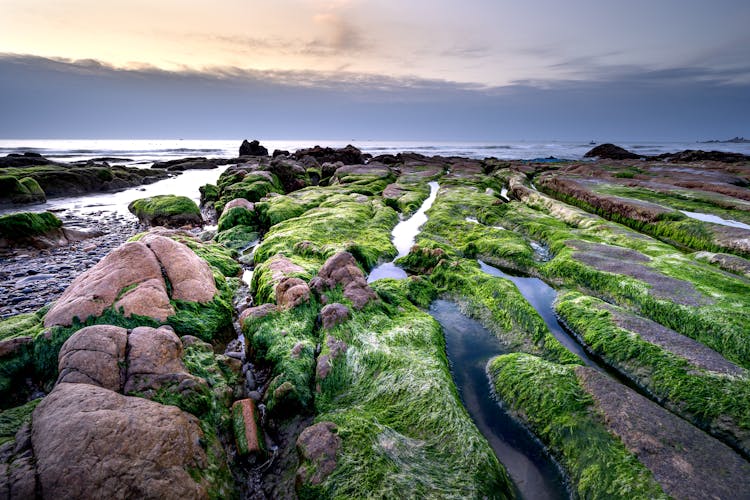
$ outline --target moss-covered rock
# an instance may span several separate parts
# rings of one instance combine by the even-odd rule
[[[186,225],[202,225],[202,220],[200,210],[193,200],[184,196],[166,195],[157,196],[135,200],[128,205],[129,211],[135,215],[142,223],[153,226],[180,227]]]
[[[19,204],[42,203],[46,201],[46,195],[36,180],[31,177],[16,178],[15,176],[4,175],[0,177],[0,204],[7,203]]]
[[[40,398],[29,401],[21,406],[0,410],[0,446],[10,442],[14,442],[17,431],[24,425],[30,423],[33,410],[43,400]]]
[[[462,405],[453,384],[444,350],[444,340],[438,324],[428,314],[418,311],[398,288],[389,287],[389,302],[375,302],[360,311],[353,311],[350,320],[330,329],[319,359],[325,356],[329,364],[324,377],[315,380],[320,392],[315,398],[316,422],[333,423],[340,446],[334,466],[326,469],[326,474],[313,474],[320,465],[314,454],[304,453],[298,477],[301,481],[299,494],[304,498],[363,497],[376,492],[379,497],[387,498],[408,492],[416,497],[442,497],[454,494],[474,498],[507,498],[512,496],[509,480],[488,444],[474,426]]]
[[[11,240],[17,240],[45,234],[61,227],[63,222],[50,212],[35,213],[25,212],[0,216],[0,238]]]
[[[667,498],[649,470],[616,438],[609,432],[598,414],[592,410],[594,402],[591,396],[581,387],[573,367],[558,365],[527,354],[518,353],[500,356],[490,361],[488,370],[498,395],[551,450],[561,463],[570,479],[574,490],[581,498]]]
[[[255,228],[257,224],[256,215],[254,212],[242,207],[233,207],[224,210],[219,219],[218,224],[218,232],[220,233],[239,225]]]

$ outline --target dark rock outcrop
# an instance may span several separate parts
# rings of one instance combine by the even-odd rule
[[[606,143],[597,146],[584,154],[584,158],[592,158],[597,157],[601,159],[621,160],[634,159],[638,159],[642,157],[625,149],[610,143]]]
[[[213,169],[218,167],[221,162],[213,159],[208,159],[204,157],[192,157],[188,158],[185,158],[160,162],[154,162],[151,168],[158,169],[163,169],[169,171],[179,171],[203,169]]]
[[[306,156],[310,156],[316,159],[317,162],[321,164],[328,162],[329,163],[341,162],[346,165],[363,164],[365,159],[361,151],[352,145],[348,145],[343,148],[336,149],[328,147],[321,147],[316,145],[315,147],[306,149],[297,150],[292,156],[299,160]]]
[[[677,153],[665,153],[652,158],[672,163],[678,163],[682,162],[686,163],[693,162],[713,161],[725,163],[729,163],[750,162],[750,156],[738,153],[715,151],[689,150],[685,150]]]
[[[259,140],[254,140],[249,142],[244,139],[239,149],[239,156],[268,156],[268,150],[264,146],[260,145]]]

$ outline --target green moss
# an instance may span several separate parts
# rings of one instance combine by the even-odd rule
[[[238,280],[233,278],[223,283],[223,276],[216,276],[219,293],[209,302],[205,304],[178,300],[171,301],[175,309],[175,314],[167,318],[167,323],[172,326],[178,335],[192,335],[208,342],[215,342],[224,340],[233,334],[232,320],[234,309],[232,303],[234,292],[238,285]]]
[[[200,210],[193,200],[185,196],[167,195],[160,195],[152,197],[134,200],[128,205],[128,209],[141,220],[150,220],[157,217],[183,215],[193,215],[200,218]]]
[[[219,180],[220,194],[221,192],[220,201],[225,204],[233,199],[242,198],[252,202],[257,202],[270,193],[274,193],[283,194],[283,189],[276,176],[268,172],[251,172],[244,176],[238,182],[230,183]]]
[[[46,195],[35,179],[29,177],[17,178],[16,176],[4,175],[0,175],[0,200],[12,203],[37,203],[46,201]]]
[[[43,331],[43,327],[42,320],[49,307],[45,307],[34,313],[27,313],[16,315],[0,321],[0,341],[26,336],[34,338]]]
[[[746,454],[750,454],[750,379],[746,377],[730,376],[701,369],[663,348],[642,339],[637,333],[618,327],[610,310],[628,313],[613,306],[606,305],[603,301],[574,292],[570,292],[559,297],[556,310],[569,326],[581,336],[594,352],[606,362],[645,389],[674,412],[733,445],[744,449]]]
[[[213,242],[198,242],[191,238],[187,238],[177,235],[172,238],[183,243],[196,253],[196,255],[207,262],[214,270],[214,272],[218,272],[227,277],[234,277],[239,275],[242,270],[241,265],[233,258],[233,250],[219,243]]]
[[[279,253],[289,256],[296,255],[322,263],[329,257],[341,251],[350,251],[365,269],[370,269],[381,260],[395,256],[396,252],[390,240],[390,231],[398,219],[395,211],[376,200],[358,200],[358,195],[337,195],[327,198],[321,205],[306,212],[301,216],[278,223],[269,230],[263,242],[256,250],[255,261],[262,262]],[[325,190],[332,189],[319,187],[314,189]]]
[[[61,227],[63,222],[50,212],[32,213],[26,213],[18,213],[2,216],[0,216],[0,237],[11,239],[15,239],[40,235]]]
[[[243,207],[233,207],[228,210],[224,211],[220,217],[218,223],[218,232],[222,232],[239,225],[247,226],[253,228],[257,227],[256,214],[253,212]]]
[[[200,201],[201,205],[204,205],[218,201],[219,197],[219,189],[216,185],[210,184],[206,184],[199,187],[199,191],[201,196]]]
[[[20,406],[4,410],[0,410],[0,446],[8,442],[14,441],[16,433],[23,425],[31,422],[31,415],[36,406],[43,400],[39,398],[28,402]]]
[[[239,251],[239,250],[247,248],[254,242],[259,241],[259,235],[253,227],[242,225],[237,225],[225,231],[220,232],[215,236],[215,240],[222,245],[230,249]]]
[[[278,279],[274,279],[274,273],[271,269],[276,256],[273,257],[258,264],[255,268],[250,287],[257,303],[276,302],[275,288],[278,283]],[[317,267],[316,263],[304,258],[298,256],[292,255],[290,261],[294,264],[299,266],[302,270],[298,272],[290,272],[284,275],[287,277],[296,277],[304,280],[309,281],[317,271]]]
[[[308,410],[313,401],[312,388],[312,381],[315,365],[315,347],[318,341],[315,326],[319,306],[312,302],[287,310],[274,312],[260,319],[246,321],[243,330],[256,360],[272,367],[271,375],[272,379],[266,391],[266,406],[269,411],[281,416],[287,416],[295,412]]]
[[[267,229],[281,222],[301,215],[308,209],[312,207],[308,204],[291,196],[275,196],[256,204],[256,209],[261,227]]]
[[[428,308],[432,301],[437,298],[437,290],[431,281],[420,276],[411,276],[405,280],[387,279],[381,279],[369,284],[380,298],[391,304],[399,305],[401,301],[405,298],[412,304],[421,308]]]
[[[450,375],[440,326],[428,315],[416,309],[396,287],[384,282],[382,290],[387,290],[391,302],[373,303],[361,311],[353,311],[351,319],[328,334],[347,345],[346,353],[334,359],[329,375],[320,382],[321,392],[315,399],[316,421],[330,421],[336,424],[342,443],[334,472],[320,485],[301,484],[301,498],[390,498],[405,495],[420,498],[450,497],[455,494],[465,498],[506,498],[512,496],[509,480],[490,447],[475,427],[462,405]],[[321,355],[331,352],[326,344]]]
[[[636,457],[625,448],[621,441],[610,434],[595,409],[593,399],[583,390],[572,367],[558,365],[527,354],[516,353],[500,356],[490,361],[488,369],[498,395],[512,410],[542,441],[558,459],[570,478],[574,491],[582,498],[667,498],[647,468],[640,463]]]

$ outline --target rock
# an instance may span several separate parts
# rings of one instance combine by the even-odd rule
[[[6,176],[4,175],[0,177],[0,204],[8,203],[15,204],[20,204],[43,203],[46,201],[46,195],[35,179],[29,177],[17,178],[13,176]]]
[[[122,390],[125,380],[125,358],[127,342],[127,330],[116,326],[106,325],[94,325],[80,330],[75,333],[63,344],[58,357],[58,366],[59,372],[58,383],[82,383],[94,385],[118,392]]]
[[[318,163],[322,164],[327,162],[330,163],[341,162],[346,165],[363,164],[364,158],[361,151],[357,148],[351,145],[338,149],[327,147],[324,148],[316,145],[315,147],[306,149],[297,150],[292,156],[296,159],[301,159],[306,156],[312,156]]]
[[[337,464],[336,456],[341,446],[341,438],[336,434],[337,428],[333,422],[320,422],[306,428],[297,439],[297,448],[302,464],[297,471],[296,481],[298,487],[306,483],[313,485],[321,484],[334,470]]]
[[[242,311],[239,318],[240,324],[243,326],[248,319],[259,319],[264,317],[273,312],[277,311],[277,306],[273,304],[269,303],[261,304],[263,305],[248,308]]]
[[[184,196],[160,195],[147,198],[143,198],[132,201],[128,206],[128,210],[135,215],[141,223],[151,226],[181,227],[186,225],[195,226],[201,226],[203,222],[199,208],[193,200]]]
[[[99,317],[106,308],[113,304],[121,290],[129,286],[148,280],[162,280],[161,268],[155,254],[142,242],[129,242],[112,251],[95,266],[76,278],[47,314],[44,321],[46,328],[57,325],[70,326],[76,316],[82,323],[90,316]]]
[[[276,175],[283,187],[286,193],[298,190],[309,185],[309,179],[305,167],[299,163],[286,157],[279,157],[272,160],[269,169],[272,173]]]
[[[182,361],[183,346],[180,340],[170,327],[164,326],[157,329],[149,327],[138,327],[132,330],[128,337],[127,378],[124,387],[125,394],[142,393],[146,396],[152,396],[151,392],[164,388],[177,392],[189,391],[194,389],[203,390],[196,386],[205,386],[205,381],[189,374]]]
[[[252,212],[254,209],[254,204],[251,202],[243,198],[235,198],[227,203],[224,207],[225,212],[232,208],[240,207]]]
[[[124,316],[129,317],[135,315],[145,316],[157,319],[162,322],[175,313],[169,299],[164,281],[161,279],[150,279],[140,283],[134,288],[125,293],[115,304],[115,310],[122,308]]]
[[[268,151],[265,147],[261,146],[258,140],[254,140],[250,142],[244,139],[239,149],[239,156],[268,156]]]
[[[321,309],[320,316],[322,324],[324,329],[329,329],[348,320],[350,316],[350,311],[345,305],[338,303],[333,303],[325,306]]]
[[[275,290],[277,305],[283,309],[290,309],[310,300],[310,289],[306,282],[299,278],[289,277],[285,277],[276,285]]]
[[[33,338],[28,336],[24,336],[0,341],[0,361],[4,358],[11,358],[16,356],[26,350],[29,345],[33,343]]]
[[[317,357],[316,372],[316,387],[317,393],[321,391],[320,382],[326,379],[332,368],[334,360],[347,351],[348,347],[346,343],[333,337],[326,335],[326,345],[328,348],[328,352]]]
[[[601,159],[621,160],[632,159],[640,159],[642,156],[633,153],[611,143],[606,143],[597,146],[584,154],[584,158],[588,158],[597,157]]]
[[[204,436],[197,418],[173,406],[166,406],[141,398],[124,396],[110,390],[87,384],[60,383],[39,405],[33,413],[32,442],[39,484],[45,498],[208,498],[207,483],[193,479],[195,472],[205,469],[208,465],[206,454],[200,444]]]
[[[734,163],[750,161],[750,156],[738,153],[734,153],[717,151],[687,150],[675,153],[667,153],[656,156],[653,158],[673,163],[684,162],[696,162],[713,161],[727,163]]]
[[[171,285],[173,299],[204,303],[210,302],[217,293],[214,277],[209,264],[199,257],[189,248],[185,245],[166,237],[149,234],[140,239],[142,243],[146,245],[153,252],[165,271]]]
[[[340,252],[327,260],[321,268],[318,274],[319,280],[310,283],[319,293],[322,287],[333,288],[339,285],[342,286],[344,295],[348,299],[352,301],[354,308],[358,310],[363,308],[369,301],[377,299],[375,292],[370,288],[365,279],[364,274],[358,266],[353,256],[348,252]]]
[[[290,152],[286,150],[283,150],[275,149],[272,154],[272,157],[275,158],[279,156],[289,156],[290,154]]]
[[[252,399],[244,399],[235,402],[232,407],[233,428],[235,435],[235,440],[239,456],[246,456],[252,454],[262,454],[264,450],[263,442],[258,423],[259,419],[259,415],[255,403]]]
[[[205,158],[206,157],[193,157],[191,158],[185,158],[160,162],[154,162],[151,168],[158,169],[164,169],[168,171],[180,171],[200,169],[213,169],[218,167],[217,161]]]
[[[37,497],[36,490],[36,473],[32,456],[28,452],[28,456],[21,456],[12,461],[8,468],[8,498],[11,500],[21,500],[35,498]]]

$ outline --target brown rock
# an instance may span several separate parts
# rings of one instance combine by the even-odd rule
[[[22,500],[36,498],[36,473],[33,460],[30,453],[27,453],[28,456],[17,457],[8,467],[8,500]]]
[[[336,434],[337,428],[333,422],[321,422],[306,428],[297,439],[297,449],[303,465],[298,469],[296,479],[298,486],[307,483],[314,485],[320,484],[337,468],[336,456],[341,446],[341,438]]]
[[[200,258],[189,248],[185,245],[165,237],[148,234],[142,238],[141,242],[148,246],[154,253],[159,262],[164,269],[172,287],[172,299],[203,303],[211,301],[217,292],[213,274],[207,262]]]
[[[278,306],[283,309],[290,309],[310,300],[310,289],[306,282],[299,278],[292,278],[288,277],[282,279],[276,286],[275,293]]]
[[[14,356],[34,342],[32,337],[16,337],[16,338],[0,341],[0,359],[7,357],[9,358]]]
[[[251,307],[243,310],[239,317],[240,325],[243,326],[248,319],[260,319],[277,310],[277,306],[270,303],[266,303],[259,306]]]
[[[326,378],[332,369],[333,363],[339,356],[347,351],[348,347],[346,343],[333,337],[326,335],[326,343],[328,350],[325,354],[321,354],[317,359],[316,372],[316,388],[317,392],[321,391],[320,382]]]
[[[206,455],[200,444],[203,435],[197,419],[173,406],[166,406],[141,398],[124,396],[112,391],[92,385],[61,383],[36,408],[33,415],[32,445],[36,459],[39,485],[45,498],[207,498],[206,483],[197,483],[189,473],[208,467]]]
[[[108,325],[95,325],[79,330],[74,334],[63,344],[58,357],[59,376],[58,382],[93,384],[114,391],[121,391],[125,382],[125,357],[127,341],[127,330],[120,327]]]
[[[263,452],[262,439],[258,425],[258,413],[253,399],[244,399],[235,402],[232,407],[233,422],[237,448],[238,452],[242,456],[250,454],[258,454]]]
[[[254,211],[254,204],[251,202],[243,198],[235,198],[227,203],[224,207],[225,212],[232,208],[241,207],[239,208],[244,208],[250,211]]]
[[[165,283],[162,279],[149,279],[139,284],[134,288],[125,293],[115,304],[115,310],[122,308],[124,316],[129,317],[135,315],[145,316],[164,321],[175,313],[168,296]]]
[[[344,296],[353,302],[355,309],[362,309],[370,300],[375,300],[377,296],[367,283],[365,279],[364,274],[357,264],[353,256],[348,252],[340,252],[327,260],[321,268],[318,274],[319,280],[314,283],[315,289],[319,291],[322,287],[333,288],[339,285],[343,288]]]
[[[325,306],[321,309],[320,316],[322,324],[324,329],[329,329],[348,320],[350,316],[350,311],[345,305],[338,303],[333,303]]]
[[[161,280],[161,268],[155,256],[146,245],[140,242],[128,242],[111,252],[92,268],[77,277],[45,316],[44,325],[48,327],[57,325],[70,326],[76,316],[83,322],[91,316],[100,316],[105,309],[111,306],[122,289],[134,284],[152,279]]]
[[[167,387],[178,392],[193,390],[200,390],[207,385],[205,381],[188,373],[182,361],[183,348],[182,343],[170,327],[164,326],[157,329],[149,327],[139,327],[134,329],[128,337],[129,349],[127,360],[128,365],[127,378],[124,388],[125,394],[142,393],[147,396],[151,396],[151,392]]]

